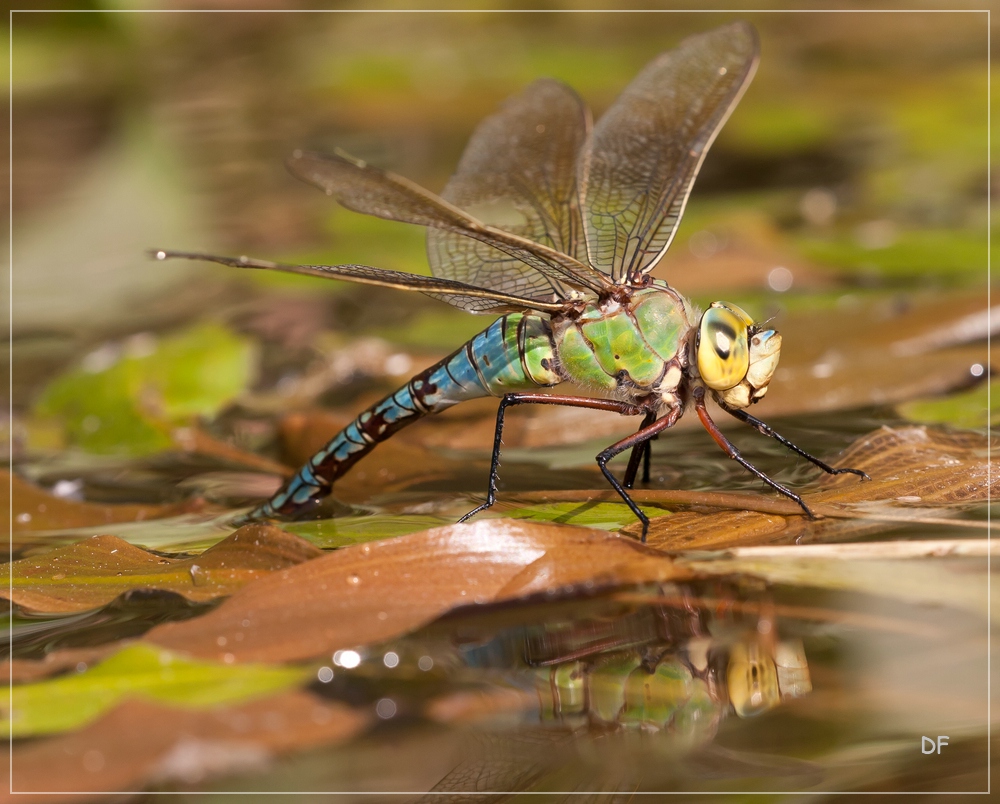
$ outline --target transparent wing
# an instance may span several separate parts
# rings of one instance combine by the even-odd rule
[[[707,150],[752,77],[757,62],[758,42],[754,29],[748,23],[737,23],[685,39],[678,48],[656,58],[634,79],[596,125],[580,159],[578,181],[581,191],[584,229],[590,264],[610,274],[617,283],[637,281],[654,267],[671,242],[694,181]]]
[[[536,272],[550,279],[553,287],[569,286],[588,292],[598,292],[607,289],[605,276],[581,264],[572,257],[513,233],[486,224],[436,195],[397,175],[377,169],[344,154],[326,155],[298,152],[288,161],[289,169],[297,176],[321,188],[347,208],[387,219],[416,224],[470,238],[529,266]],[[536,297],[529,286],[512,282],[508,291]]]
[[[455,281],[433,277],[427,277],[355,264],[335,265],[305,265],[278,263],[241,257],[235,258],[187,252],[155,250],[150,252],[156,259],[183,259],[208,261],[241,268],[275,270],[306,275],[344,280],[359,283],[419,292],[473,313],[503,313],[531,309],[543,312],[558,312],[564,308],[561,303],[551,303],[471,286]]]
[[[506,101],[499,112],[484,120],[475,131],[464,152],[456,172],[443,191],[441,197],[491,226],[521,236],[567,255],[578,256],[581,227],[576,190],[576,162],[590,127],[589,111],[573,90],[556,80],[544,79],[533,82],[520,94]],[[476,242],[441,229],[428,231],[428,255],[433,274],[479,286],[543,298],[567,298],[567,290],[558,279],[540,272],[487,243]]]

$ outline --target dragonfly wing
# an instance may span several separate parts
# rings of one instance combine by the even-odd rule
[[[671,242],[694,181],[707,150],[750,81],[757,62],[758,42],[755,30],[748,23],[737,23],[685,39],[677,49],[664,53],[644,68],[598,122],[580,159],[578,180],[581,190],[585,238],[590,264],[610,273],[615,282],[635,282],[654,267]]]
[[[593,292],[606,290],[604,276],[580,264],[574,258],[510,232],[490,226],[431,192],[402,177],[373,167],[341,153],[331,155],[297,152],[287,163],[292,173],[321,188],[344,206],[355,211],[388,219],[425,226],[470,238],[488,247],[489,252],[500,252],[508,258],[525,263],[537,272],[552,279],[554,285],[566,285]],[[531,295],[527,286],[522,285],[517,288]]]
[[[504,313],[531,309],[543,312],[557,312],[563,309],[563,304],[546,302],[468,285],[451,280],[429,277],[353,264],[337,265],[312,265],[279,263],[242,257],[236,258],[197,253],[161,250],[150,252],[158,259],[179,259],[202,260],[241,268],[273,270],[327,278],[340,279],[352,282],[420,292],[470,312],[479,313]]]
[[[507,100],[499,112],[485,119],[475,131],[466,148],[456,172],[443,191],[441,197],[485,223],[545,245],[564,254],[576,256],[581,227],[576,190],[576,162],[590,127],[589,111],[573,90],[552,78],[534,81],[522,93]],[[544,298],[568,298],[566,284],[525,264],[486,243],[472,241],[441,229],[428,231],[428,254],[433,274],[480,286]]]

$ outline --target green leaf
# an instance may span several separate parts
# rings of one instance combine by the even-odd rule
[[[990,394],[995,398],[1000,398],[1000,381],[995,380],[988,384],[984,383],[972,389],[944,397],[918,399],[898,406],[897,411],[904,417],[912,421],[928,423],[944,423],[965,428],[984,428],[989,424],[996,426],[1000,423],[1000,411],[996,408],[991,410],[989,404]]]
[[[635,521],[635,517],[625,505],[614,503],[585,503],[566,502],[536,505],[509,511],[503,510],[504,517],[542,522],[551,522],[571,524],[583,527],[591,527],[606,530],[615,530]],[[657,508],[642,509],[650,519],[670,515],[669,511]]]
[[[169,651],[142,644],[136,644],[125,648],[103,662],[81,673],[14,687],[12,693],[12,709],[1,725],[15,737],[37,736],[78,728],[94,720],[127,697],[140,696],[164,703],[191,708],[204,708],[265,695],[302,683],[309,674],[308,669],[275,667],[261,664],[231,664],[189,660]]]
[[[90,452],[141,455],[170,447],[169,427],[195,416],[211,416],[244,390],[252,381],[256,360],[254,345],[218,324],[205,323],[163,340],[148,354],[125,355],[106,368],[94,370],[81,366],[53,380],[43,392],[34,412],[39,416],[62,418],[70,442]]]
[[[339,548],[347,545],[378,541],[424,530],[430,528],[453,524],[455,517],[415,514],[377,514],[368,516],[348,516],[294,523],[282,523],[282,529],[298,536],[323,549]]]

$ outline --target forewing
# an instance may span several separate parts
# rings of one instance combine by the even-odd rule
[[[522,93],[506,101],[500,111],[480,123],[469,142],[456,172],[443,191],[441,197],[489,225],[545,245],[564,254],[576,256],[581,227],[576,190],[576,163],[589,129],[589,112],[574,91],[560,82],[544,78],[531,84]],[[428,254],[433,274],[475,285],[542,298],[567,297],[565,284],[485,243],[473,241],[442,229],[428,231]]]
[[[578,181],[581,189],[584,229],[590,264],[608,273],[617,282],[636,282],[653,268],[671,242],[695,178],[707,150],[752,77],[757,62],[758,42],[755,30],[747,23],[737,23],[683,40],[679,47],[656,58],[637,76],[598,122],[580,160]]]
[[[373,167],[343,154],[326,155],[297,151],[287,164],[295,175],[321,188],[344,206],[355,211],[397,221],[420,225],[472,239],[510,259],[524,263],[535,271],[552,280],[553,285],[567,285],[591,291],[603,290],[604,276],[577,263],[574,258],[510,232],[492,227],[431,192],[402,177]],[[540,299],[529,287],[523,287],[525,294]],[[513,283],[516,293],[522,289]]]
[[[428,277],[355,264],[333,265],[311,265],[278,263],[244,257],[236,258],[197,253],[158,250],[150,253],[158,259],[184,259],[208,261],[240,268],[274,270],[305,275],[344,280],[359,283],[419,292],[473,313],[504,313],[531,309],[543,312],[556,312],[563,309],[560,303],[547,303],[537,300],[471,286],[455,281],[434,277]]]

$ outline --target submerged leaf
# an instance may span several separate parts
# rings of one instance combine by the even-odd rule
[[[435,527],[453,524],[455,517],[446,517],[427,514],[375,514],[366,516],[337,516],[327,519],[285,524],[284,529],[301,537],[320,548],[328,549],[369,542],[400,536]]]
[[[305,669],[193,661],[151,646],[137,643],[123,649],[104,661],[82,672],[12,687],[12,708],[0,726],[15,737],[37,736],[77,728],[93,720],[125,698],[139,695],[177,706],[205,708],[268,694],[303,682],[309,673]]]
[[[1000,408],[990,408],[990,396],[1000,399],[1000,380],[994,380],[989,383],[983,383],[972,389],[942,397],[936,397],[914,400],[898,406],[897,410],[901,416],[912,421],[928,423],[941,423],[966,428],[985,428],[989,425],[995,426],[1000,424]]]
[[[10,784],[13,792],[60,791],[68,795],[140,789],[152,783],[194,784],[213,776],[259,769],[277,755],[319,744],[341,742],[360,732],[371,719],[367,714],[301,691],[287,691],[265,698],[237,704],[195,709],[144,700],[129,700],[81,730],[41,741],[32,741],[14,748],[10,764],[13,774]]]
[[[71,442],[86,450],[98,453],[142,455],[168,448],[171,444],[169,425],[200,415],[212,415],[246,388],[253,378],[256,355],[251,342],[216,324],[201,324],[157,344],[144,344],[138,354],[119,356],[109,349],[108,354],[57,378],[43,392],[35,408],[36,415],[64,420]]]
[[[515,508],[504,512],[505,516],[515,519],[542,522],[554,522],[608,530],[615,530],[634,521],[634,516],[627,507],[613,503],[593,502],[574,503],[570,502],[555,502],[527,507]],[[669,515],[669,512],[658,508],[648,508],[643,510],[650,519]]]
[[[488,519],[470,524],[439,528],[384,541],[348,547],[249,585],[206,615],[186,622],[163,624],[146,633],[147,642],[217,660],[229,653],[238,661],[295,661],[333,653],[337,650],[386,640],[411,631],[458,606],[493,602],[585,584],[591,588],[649,581],[662,581],[679,577],[671,560],[631,540],[584,528]]]
[[[9,565],[11,580],[10,600],[26,609],[43,612],[82,611],[106,604],[129,589],[156,589],[174,592],[194,601],[206,601],[230,594],[252,580],[318,556],[321,552],[306,541],[272,526],[255,524],[245,526],[199,556],[183,559],[168,558],[145,551],[113,536],[96,536],[82,542],[41,555],[18,560]]]

